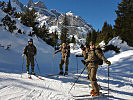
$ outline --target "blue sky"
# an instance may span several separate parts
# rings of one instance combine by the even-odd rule
[[[123,0],[40,0],[40,1],[43,1],[45,5],[46,5],[49,10],[51,9],[55,9],[60,12],[65,13],[71,11],[75,14],[75,15],[80,16],[88,23],[92,25],[94,29],[98,30],[99,29],[101,30],[104,23],[106,20],[109,24],[114,25],[115,23],[114,21],[116,18],[115,10],[117,10],[118,3],[119,3]],[[27,4],[29,0],[18,0],[24,4]],[[39,1],[39,0],[33,0],[35,2]],[[7,0],[0,0],[3,1],[9,1]]]

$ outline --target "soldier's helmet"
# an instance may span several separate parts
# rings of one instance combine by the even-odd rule
[[[33,44],[33,39],[31,38],[27,40],[29,41],[27,42],[32,42]]]
[[[81,44],[80,48],[84,48],[84,46],[85,45]]]

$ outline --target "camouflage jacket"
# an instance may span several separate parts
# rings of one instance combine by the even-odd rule
[[[88,57],[88,55],[89,51],[82,51],[82,54],[85,59],[85,61]]]
[[[62,58],[65,58],[65,53],[66,55],[66,57],[69,58],[70,56],[70,50],[67,48],[62,48],[58,50],[55,52],[55,54],[59,52],[61,52]]]
[[[99,58],[106,62],[109,61],[104,57],[105,56],[98,51],[100,50],[95,49],[93,50],[91,50],[89,51],[87,56],[88,56],[86,60],[84,61],[87,62],[91,62],[98,63],[97,60],[98,62],[98,58]]]
[[[24,54],[27,56],[35,56],[37,52],[36,48],[33,44],[31,45],[28,44],[24,49],[23,55]]]

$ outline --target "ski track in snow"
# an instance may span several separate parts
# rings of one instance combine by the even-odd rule
[[[1,81],[0,84],[0,100],[9,100],[7,99],[14,100],[18,100],[16,99],[25,100],[39,100],[37,99],[41,100],[45,98],[45,99],[50,100],[55,100],[60,99],[58,100],[62,99],[63,100],[65,97],[62,95],[65,93],[63,84],[61,83],[63,82],[52,80],[54,79],[46,79],[45,77],[45,80],[40,80],[35,77],[32,76],[33,80],[32,78],[31,80],[27,78],[28,79],[24,78],[28,76],[27,75],[23,75],[23,77],[21,79],[17,77],[20,77],[20,75],[7,74],[6,77],[2,77],[6,79],[3,81],[9,81],[9,82],[5,82]],[[15,81],[10,81],[12,76],[16,76],[15,80],[14,78],[13,80]],[[6,74],[4,73],[0,73],[0,77],[1,75],[3,76]],[[6,86],[3,86],[3,84],[4,84],[6,83]],[[21,80],[22,82],[22,83],[20,82]],[[9,93],[6,92],[10,91],[9,92]],[[59,88],[60,86],[60,90]],[[55,94],[54,92],[55,90]]]

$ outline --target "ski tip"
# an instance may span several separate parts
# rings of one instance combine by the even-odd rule
[[[29,77],[27,78],[31,79],[33,78]]]
[[[40,76],[39,79],[43,80]]]

